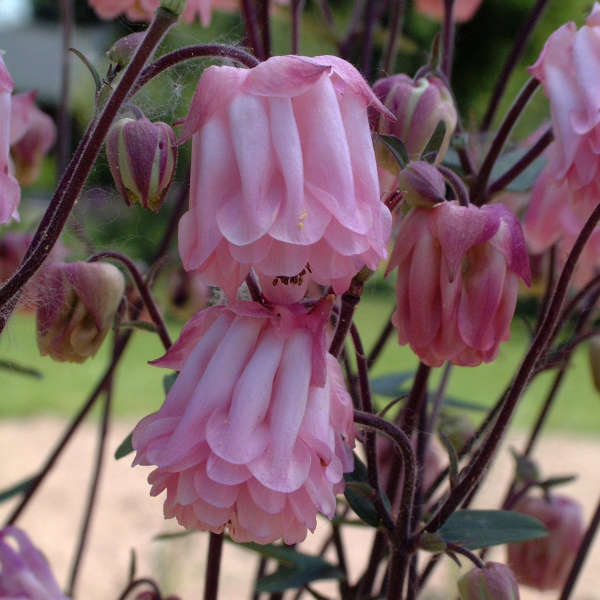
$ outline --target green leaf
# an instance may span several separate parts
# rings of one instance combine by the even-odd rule
[[[400,166],[401,168],[405,168],[410,161],[408,153],[405,146],[401,140],[395,136],[391,135],[378,134],[378,137],[390,151],[394,158]]]
[[[16,484],[9,488],[0,492],[0,503],[9,500],[15,496],[26,492],[30,486],[30,485],[34,483],[37,477],[38,476],[33,476]]]
[[[543,489],[547,491],[553,487],[570,483],[579,477],[576,475],[567,475],[565,476],[559,476],[553,477],[546,479],[539,484]]]
[[[150,332],[157,333],[157,329],[155,325],[151,323],[144,321],[126,321],[118,324],[118,329],[136,329]]]
[[[508,543],[525,541],[546,536],[547,531],[543,524],[536,519],[516,512],[497,510],[461,510],[454,513],[439,531],[444,541],[458,544],[472,550]]]
[[[458,482],[458,464],[459,460],[455,450],[454,446],[449,439],[442,431],[438,431],[438,435],[446,450],[448,454],[449,460],[449,476],[451,489],[454,489]]]
[[[201,530],[186,530],[184,531],[170,532],[159,534],[153,537],[153,541],[166,541],[179,538],[186,537],[190,535],[201,533]]]
[[[371,380],[371,387],[374,393],[384,396],[395,397],[399,396],[407,391],[406,388],[401,387],[414,377],[414,371],[404,371],[380,376]]]
[[[380,518],[372,498],[375,492],[368,482],[367,468],[358,457],[355,453],[354,456],[354,468],[353,472],[344,474],[344,478],[346,482],[344,493],[345,498],[352,509],[364,522],[373,527],[378,527],[380,524]],[[370,495],[365,491],[370,489]]]
[[[41,379],[43,376],[39,370],[19,364],[13,361],[5,359],[0,359],[0,369],[11,371],[15,373]]]
[[[115,459],[118,460],[126,456],[134,451],[132,444],[132,433],[130,433],[121,443],[116,450],[114,456]]]
[[[178,373],[174,372],[163,377],[163,387],[165,394],[169,394],[168,393],[175,382],[176,379],[178,375]]]

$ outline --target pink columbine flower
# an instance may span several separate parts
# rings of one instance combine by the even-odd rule
[[[0,531],[0,598],[11,600],[68,600],[66,596],[62,593],[43,555],[31,542],[25,532],[13,526],[8,526]]]
[[[10,75],[1,56],[0,57],[0,224],[6,223],[13,219],[18,220],[18,206],[20,199],[20,188],[18,182],[12,173],[9,155],[9,147],[11,136],[11,96],[14,85]]]
[[[517,582],[513,573],[510,568],[500,563],[494,562],[487,562],[483,568],[473,568],[460,578],[458,582],[458,587],[460,600],[519,600],[520,596]]]
[[[444,0],[416,0],[415,9],[418,12],[428,17],[437,21],[442,21],[444,17]],[[454,6],[454,20],[459,23],[468,21],[474,16],[483,0],[456,0]]]
[[[386,111],[357,70],[339,57],[275,56],[251,69],[211,66],[203,72],[181,134],[184,140],[193,135],[190,209],[180,221],[179,248],[185,269],[202,271],[209,283],[220,285],[231,299],[252,266],[263,282],[263,293],[268,293],[272,283],[281,289],[287,279],[306,273],[290,288],[290,302],[303,296],[302,284],[311,279],[342,294],[352,278],[365,264],[374,269],[387,254],[386,245],[391,229],[391,214],[380,201],[376,165],[367,116],[367,105]]]
[[[133,447],[138,451],[134,464],[157,466],[148,478],[154,496],[166,489],[165,518],[175,517],[186,528],[221,532],[227,529],[234,540],[269,543],[281,538],[290,545],[304,539],[308,529],[315,530],[318,511],[332,518],[335,508],[335,494],[343,490],[343,473],[353,470],[351,449],[354,443],[352,404],[336,359],[327,353],[326,326],[330,302],[319,303],[310,314],[300,304],[267,309],[255,303],[239,302],[203,310],[186,324],[176,344],[154,364],[181,371],[160,410],[142,420],[133,431]]]
[[[542,538],[508,545],[508,563],[514,572],[519,582],[540,590],[562,589],[584,534],[582,506],[576,501],[564,496],[555,495],[550,498],[527,496],[512,509],[535,518],[546,526],[549,534]]]
[[[441,203],[434,208],[413,208],[401,223],[388,270],[398,267],[397,290],[398,305],[393,320],[401,344],[408,343],[423,362],[431,366],[439,366],[446,360],[458,365],[471,366],[495,360],[500,342],[510,338],[510,325],[516,304],[519,277],[529,285],[530,279],[529,263],[521,227],[514,215],[501,205],[463,207],[454,201]]]
[[[36,181],[40,173],[42,160],[54,144],[56,139],[56,127],[52,119],[35,105],[36,91],[13,96],[11,110],[11,154],[14,164],[15,174],[19,182],[23,185],[28,185]]]
[[[577,190],[595,182],[600,174],[600,66],[598,59],[600,51],[600,4],[595,4],[583,27],[578,30],[573,22],[566,24],[553,33],[547,41],[537,62],[529,69],[532,75],[540,80],[549,99],[556,147],[550,162],[549,170],[557,181],[567,179],[570,190]],[[579,201],[580,196],[574,198]]]

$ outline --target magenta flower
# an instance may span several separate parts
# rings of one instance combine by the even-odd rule
[[[401,223],[388,270],[398,267],[397,290],[398,305],[393,320],[401,344],[408,343],[423,362],[431,366],[438,366],[447,360],[457,365],[472,366],[495,360],[500,342],[510,338],[510,326],[516,303],[519,277],[529,285],[530,279],[529,263],[521,227],[514,215],[501,205],[464,207],[453,201],[441,203],[434,208],[414,208]]]
[[[298,286],[310,279],[344,293],[353,275],[365,265],[374,269],[387,254],[386,245],[391,229],[391,214],[380,201],[376,165],[367,116],[368,104],[386,112],[354,66],[334,56],[315,57],[277,56],[251,69],[212,66],[203,72],[182,131],[183,140],[193,135],[190,209],[180,221],[179,249],[186,270],[200,270],[210,283],[221,286],[230,298],[235,298],[236,290],[252,266],[264,282],[263,291],[268,293],[272,283],[282,288],[287,278],[291,302],[302,297],[304,291],[295,292],[289,280],[305,271]]]
[[[6,223],[13,219],[18,219],[18,206],[20,199],[20,187],[12,172],[9,155],[9,147],[11,136],[11,95],[13,88],[13,81],[0,55],[0,224]]]
[[[532,75],[540,80],[549,99],[556,147],[550,162],[549,170],[556,180],[568,179],[570,190],[577,190],[598,180],[600,159],[600,64],[597,57],[600,52],[600,4],[595,4],[583,27],[578,30],[572,22],[561,27],[549,37],[536,63],[529,69]]]
[[[44,557],[31,542],[25,532],[12,526],[8,526],[0,531],[0,598],[11,600],[68,600],[66,596],[62,593]]]
[[[299,305],[276,307],[271,311],[257,304],[242,302],[203,310],[186,324],[177,343],[155,365],[182,370],[160,410],[140,421],[133,432],[133,447],[138,451],[134,464],[158,466],[148,477],[154,496],[166,489],[165,518],[175,517],[186,528],[221,532],[227,528],[234,540],[269,543],[281,538],[288,544],[299,542],[316,527],[317,511],[332,517],[335,510],[335,494],[343,490],[343,473],[353,470],[351,449],[354,443],[352,404],[337,361],[326,352],[327,343],[325,331],[330,303],[319,304],[310,314]]]
[[[543,538],[508,545],[508,563],[514,572],[519,582],[540,590],[562,589],[584,534],[582,506],[576,501],[564,496],[553,495],[548,499],[541,497],[526,497],[517,504],[513,510],[536,518],[546,526],[549,534]]]

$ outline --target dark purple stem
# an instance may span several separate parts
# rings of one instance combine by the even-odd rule
[[[464,556],[474,563],[475,566],[479,568],[484,568],[485,566],[484,562],[475,554],[466,548],[454,543],[450,542],[446,542],[446,547],[453,552]]]
[[[210,533],[209,548],[208,552],[206,576],[204,592],[204,600],[217,600],[219,578],[223,539],[223,534]]]
[[[155,600],[162,600],[162,598],[159,587],[157,585],[154,581],[148,578],[140,578],[129,583],[128,585],[119,597],[118,600],[125,600],[128,595],[136,588],[145,585],[149,586],[152,590],[155,596]]]
[[[111,251],[104,251],[94,255],[88,259],[88,262],[95,262],[103,258],[109,258],[119,262],[125,266],[129,272],[136,286],[152,320],[156,327],[159,336],[166,351],[172,344],[168,331],[159,309],[154,300],[147,284],[134,263],[126,256],[120,253]]]
[[[67,166],[72,134],[69,110],[70,82],[70,52],[73,23],[73,0],[60,0],[60,10],[62,26],[62,56],[61,79],[61,100],[59,109],[57,122],[58,138],[58,173],[62,174]]]
[[[259,60],[263,60],[266,58],[260,38],[257,15],[254,0],[241,0],[242,13],[245,26],[247,41],[254,54]]]
[[[262,46],[264,53],[264,60],[267,60],[271,55],[271,39],[270,16],[270,7],[271,3],[270,0],[257,0],[258,4],[258,19],[262,42]]]
[[[485,157],[471,191],[471,200],[476,204],[480,206],[487,201],[486,192],[489,178],[493,168],[513,128],[522,112],[539,85],[539,81],[532,78],[525,85],[515,100],[497,132]]]
[[[402,30],[405,10],[405,0],[392,0],[392,4],[390,20],[389,33],[385,54],[385,58],[383,64],[383,70],[386,75],[390,75],[394,72],[394,68],[396,59],[398,40]]]
[[[523,391],[528,383],[538,360],[547,347],[561,312],[562,307],[575,266],[600,217],[600,203],[589,217],[570,252],[560,277],[545,319],[534,339],[513,381],[493,428],[480,449],[466,468],[460,481],[453,490],[449,497],[426,527],[429,532],[436,532],[464,500],[479,480],[495,452],[499,443],[502,438]]]
[[[462,206],[469,207],[469,193],[461,177],[459,176],[451,169],[442,165],[438,165],[437,168],[449,183],[454,191],[458,201]]]
[[[340,356],[346,337],[350,329],[355,309],[360,301],[364,284],[360,277],[355,277],[352,281],[349,289],[342,295],[341,308],[338,322],[334,336],[329,349],[330,353],[337,358]]]
[[[6,310],[0,323],[0,332],[9,316],[6,312],[7,305],[11,299],[35,273],[49,254],[61,233],[75,203],[81,191],[113,120],[135,82],[146,61],[167,31],[177,21],[177,16],[172,12],[159,8],[142,41],[120,81],[97,120],[90,125],[91,133],[69,178],[69,167],[65,172],[46,212],[51,222],[44,229],[45,217],[35,233],[43,238],[28,257],[22,263],[17,271],[0,290],[0,307]],[[63,181],[67,181],[61,194]]]
[[[368,356],[367,363],[370,370],[373,367],[376,361],[385,347],[388,340],[394,329],[392,321],[392,317],[395,311],[395,307],[387,320],[384,327],[370,351]]]
[[[366,6],[364,20],[364,29],[362,45],[361,67],[362,72],[365,78],[369,81],[371,73],[371,66],[373,54],[373,31],[376,19],[376,0],[366,0]]]
[[[300,44],[301,18],[304,5],[304,0],[292,0],[291,5],[291,16],[292,20],[291,27],[291,54],[297,55],[299,52]]]
[[[421,405],[426,402],[427,388],[427,382],[432,368],[421,362],[419,362],[411,390],[404,409],[401,413],[402,417],[402,428],[406,435],[410,438],[414,432],[420,412]]]
[[[550,127],[535,144],[510,168],[502,175],[490,184],[486,194],[491,197],[494,194],[504,189],[533,163],[545,150],[554,139],[553,133]]]
[[[536,4],[531,11],[515,42],[499,76],[487,110],[483,119],[481,127],[481,131],[487,131],[490,126],[512,73],[522,55],[528,40],[540,18],[549,0],[538,0]]]
[[[455,0],[444,0],[444,15],[442,39],[442,44],[441,71],[449,82],[451,80],[453,57],[455,38],[454,8]]]

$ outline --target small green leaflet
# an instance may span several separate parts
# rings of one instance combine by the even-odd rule
[[[33,476],[18,483],[5,490],[0,491],[0,503],[8,500],[19,494],[24,493],[27,491],[31,484],[35,482],[37,476]]]
[[[118,460],[126,456],[134,451],[132,444],[132,433],[129,433],[127,437],[123,440],[116,450],[114,456],[115,459]]]

